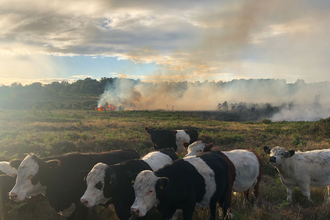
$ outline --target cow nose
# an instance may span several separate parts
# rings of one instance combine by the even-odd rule
[[[132,208],[131,210],[131,214],[136,215],[134,216],[139,216],[139,210],[135,208]]]
[[[272,156],[273,157],[270,157],[269,161],[272,163],[276,163],[276,157]]]
[[[16,193],[10,193],[9,195],[10,199],[14,200],[18,197]]]
[[[85,199],[81,199],[81,203],[86,206],[88,206],[88,200]]]

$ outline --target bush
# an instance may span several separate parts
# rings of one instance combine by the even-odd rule
[[[271,120],[267,119],[263,119],[261,122],[261,123],[266,124],[270,124],[271,122]]]
[[[322,119],[314,123],[309,129],[312,134],[316,134],[318,135],[325,136],[329,137],[330,135],[330,117],[326,119]]]

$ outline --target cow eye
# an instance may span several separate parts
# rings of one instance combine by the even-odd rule
[[[98,182],[95,186],[95,188],[101,190],[103,185],[101,182],[102,181]]]
[[[147,194],[148,195],[152,193],[153,193],[153,189],[150,189]]]

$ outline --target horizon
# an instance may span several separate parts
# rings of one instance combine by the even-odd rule
[[[85,77],[84,79],[82,75],[81,77],[83,78],[75,79],[64,78],[60,79],[56,78],[40,79],[33,80],[33,79],[23,82],[18,81],[14,81],[6,84],[1,82],[0,83],[0,87],[3,86],[14,86],[18,84],[22,85],[23,86],[28,86],[34,83],[41,83],[43,86],[46,85],[52,84],[54,82],[66,82],[70,84],[74,83],[80,80],[84,80],[89,79],[96,80],[100,82],[102,78],[123,79],[139,81],[143,83],[151,83],[155,84],[166,83],[181,83],[185,82],[194,84],[197,83],[220,83],[218,82],[229,83],[234,81],[245,80],[245,81],[252,80],[272,80],[285,81],[286,84],[294,84],[301,83],[310,84],[321,83],[330,82],[330,80],[311,82],[306,82],[305,80],[301,79],[296,79],[298,80],[292,82],[288,82],[286,79],[266,78],[245,78],[226,80],[211,80],[197,81],[199,80],[193,81],[184,80],[180,81],[155,81],[157,82],[149,81],[145,81],[145,80],[129,78],[113,77],[92,78],[89,76],[83,76]]]

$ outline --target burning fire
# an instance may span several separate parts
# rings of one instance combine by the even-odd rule
[[[107,107],[100,107],[102,106],[98,107],[95,107],[95,110],[100,111],[114,111],[116,107],[109,104]],[[127,111],[132,111],[133,109],[131,106],[130,109],[125,109],[126,112]],[[118,109],[121,110],[125,110],[121,108],[120,108]]]
[[[106,107],[95,107],[95,110],[100,111],[108,111],[115,110],[115,106],[111,106],[110,104]]]

